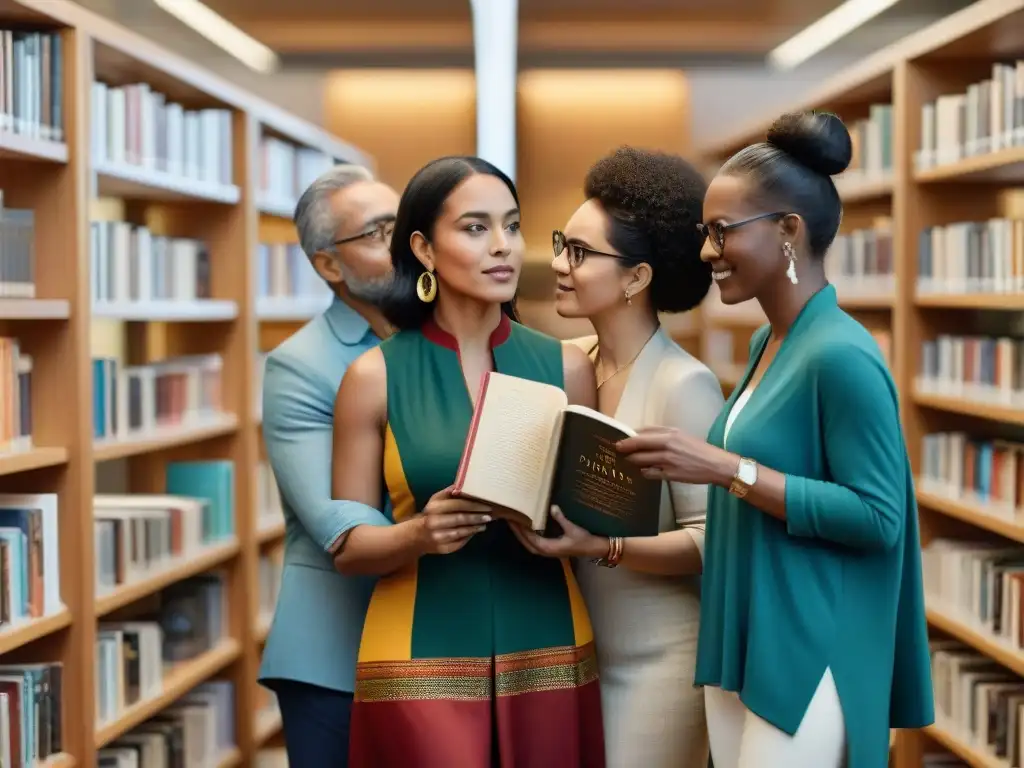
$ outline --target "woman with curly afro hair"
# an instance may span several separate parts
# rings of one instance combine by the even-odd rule
[[[725,403],[717,378],[705,365],[675,344],[659,323],[659,313],[690,311],[706,297],[712,282],[710,266],[700,258],[704,239],[699,230],[705,186],[702,176],[687,162],[674,155],[625,147],[598,161],[586,175],[583,203],[561,231],[553,232],[554,267],[558,281],[555,305],[560,316],[590,319],[597,335],[575,341],[591,355],[597,374],[599,410],[631,426],[677,428],[702,440]],[[665,482],[661,501],[661,535],[612,541],[591,534],[557,516],[564,534],[551,540],[518,529],[525,546],[537,553],[555,557],[579,557],[578,579],[590,612],[599,664],[608,768],[672,768],[707,765],[708,747],[702,691],[693,687],[700,604],[699,600],[707,487]]]

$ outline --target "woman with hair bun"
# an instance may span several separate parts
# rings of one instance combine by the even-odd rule
[[[726,162],[707,189],[701,226],[712,246],[705,250],[725,304],[757,299],[769,322],[752,336],[748,368],[704,441],[682,431],[654,430],[623,441],[618,447],[653,477],[710,485],[696,684],[704,687],[711,747],[715,768],[881,768],[887,764],[890,728],[920,728],[934,721],[916,503],[893,380],[872,335],[838,306],[835,289],[826,282],[823,259],[838,230],[843,208],[831,176],[845,170],[853,154],[849,134],[838,117],[824,112],[781,116],[768,132],[767,141],[743,149]]]
[[[576,341],[594,360],[598,378],[598,407],[604,413],[637,428],[648,426],[675,428],[702,440],[724,403],[719,381],[705,365],[675,344],[659,323],[659,312],[687,312],[700,304],[711,287],[710,266],[700,258],[703,237],[697,228],[706,184],[699,172],[678,156],[625,147],[600,160],[588,172],[584,185],[585,200],[564,228],[553,235],[554,267],[558,282],[555,306],[560,316],[589,318],[598,334]],[[663,483],[660,536],[612,540],[595,536],[556,515],[564,533],[558,538],[543,538],[528,531],[517,531],[527,547],[542,555],[579,558],[577,576],[592,619],[599,669],[608,768],[702,768],[707,765],[708,743],[702,691],[692,687],[700,609],[699,597],[707,488],[704,484]]]

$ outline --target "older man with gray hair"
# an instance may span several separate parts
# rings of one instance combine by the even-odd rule
[[[302,247],[318,274],[332,287],[335,297],[330,307],[271,352],[264,368],[263,433],[267,454],[279,488],[286,522],[284,566],[279,599],[260,668],[260,682],[278,694],[290,766],[344,768],[348,761],[348,733],[358,644],[373,584],[369,578],[343,576],[334,570],[332,554],[339,539],[356,524],[389,525],[390,521],[381,511],[352,501],[331,501],[331,474],[333,411],[337,390],[348,365],[387,334],[387,325],[374,303],[388,287],[391,266],[389,244],[399,201],[397,193],[360,166],[338,165],[318,178],[299,199],[294,218]]]

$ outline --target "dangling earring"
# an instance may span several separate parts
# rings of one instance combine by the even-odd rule
[[[793,285],[798,285],[798,280],[795,269],[796,256],[792,243],[786,242],[783,245],[783,250],[784,254],[788,260],[788,266],[785,274]]]
[[[627,288],[625,291],[625,297],[627,305],[631,306],[632,302],[631,301],[631,297],[629,292]]]
[[[418,298],[425,303],[430,303],[435,299],[437,291],[437,281],[432,271],[426,270],[421,274],[416,283],[416,290]]]

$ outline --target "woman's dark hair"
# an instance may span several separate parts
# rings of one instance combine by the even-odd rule
[[[824,256],[834,239],[842,219],[842,203],[831,177],[844,171],[852,160],[852,142],[846,126],[835,114],[824,112],[807,112],[783,114],[770,127],[765,142],[748,146],[729,159],[721,169],[721,173],[747,175],[754,181],[760,203],[768,210],[798,213],[806,224],[811,255],[819,258]]]
[[[585,198],[596,200],[609,216],[610,224],[607,236],[610,243],[628,265],[648,264],[654,270],[650,288],[653,308],[659,312],[685,312],[699,305],[708,293],[712,281],[710,264],[701,261],[700,254],[704,239],[696,227],[701,220],[706,183],[701,174],[681,157],[661,152],[643,150],[626,146],[619,149],[597,162],[588,172],[584,186]]]
[[[424,303],[417,297],[416,284],[424,270],[422,263],[417,259],[411,248],[411,237],[418,230],[429,240],[433,237],[434,229],[445,202],[457,186],[469,177],[478,174],[490,175],[499,178],[508,188],[518,207],[519,198],[513,181],[497,167],[481,158],[470,156],[450,156],[431,161],[414,175],[403,192],[398,209],[390,249],[393,268],[393,276],[387,293],[379,304],[386,319],[399,330],[421,328],[433,313],[433,303]],[[502,311],[512,319],[519,322],[514,299],[502,305]]]

